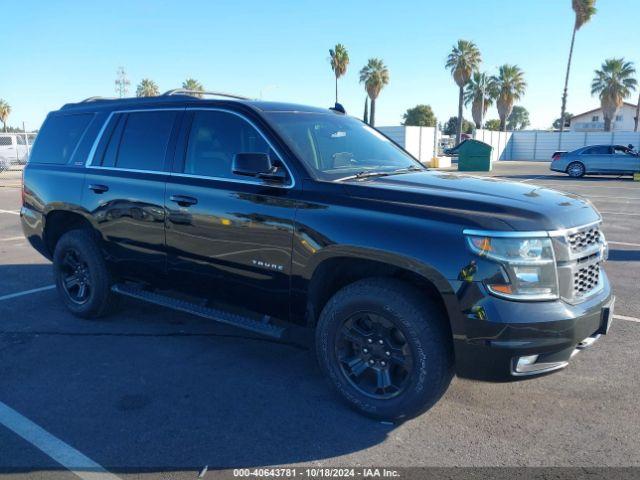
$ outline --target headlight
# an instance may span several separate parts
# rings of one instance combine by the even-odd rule
[[[485,283],[490,292],[501,297],[520,300],[549,300],[558,298],[558,282],[555,258],[551,239],[546,237],[532,238],[497,237],[467,234],[467,242],[471,250],[478,255],[498,263],[502,266],[502,279],[491,279]]]

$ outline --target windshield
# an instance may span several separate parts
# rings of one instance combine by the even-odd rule
[[[332,181],[378,174],[387,174],[408,169],[425,169],[421,164],[378,132],[364,123],[351,117],[329,113],[272,112],[267,114],[273,125],[284,138],[298,156],[318,179]]]

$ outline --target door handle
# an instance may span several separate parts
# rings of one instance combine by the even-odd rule
[[[98,194],[101,194],[108,191],[109,187],[105,185],[95,184],[89,184],[88,188]]]
[[[196,198],[188,196],[180,195],[171,195],[170,198],[171,201],[176,203],[180,206],[185,207],[197,204],[198,202]]]

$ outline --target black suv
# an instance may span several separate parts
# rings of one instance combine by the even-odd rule
[[[594,342],[609,326],[614,298],[602,266],[608,252],[596,209],[580,197],[530,185],[430,171],[384,135],[340,110],[258,101],[219,94],[205,100],[184,91],[172,91],[155,98],[107,100],[93,98],[50,113],[40,131],[24,174],[22,226],[32,246],[52,261],[59,295],[74,315],[89,318],[104,314],[121,294],[281,338],[292,323],[315,329],[318,361],[333,386],[350,405],[376,418],[405,419],[425,411],[445,393],[454,372],[464,377],[501,381],[540,375],[565,367],[574,353]]]

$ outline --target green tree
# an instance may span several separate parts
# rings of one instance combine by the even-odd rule
[[[487,130],[499,131],[501,126],[501,121],[498,119],[490,119],[485,122],[484,128]]]
[[[529,126],[530,122],[529,113],[527,109],[521,106],[513,106],[512,112],[509,116],[507,120],[507,130],[522,130]]]
[[[182,83],[182,88],[194,92],[204,92],[204,87],[200,82],[193,78],[188,78]],[[199,97],[197,98],[202,98],[203,95],[199,93],[194,93],[194,96]]]
[[[346,73],[349,62],[349,55],[347,49],[341,44],[336,44],[335,48],[329,50],[330,56],[330,64],[335,76],[335,100],[338,104],[338,79]]]
[[[614,58],[605,60],[600,69],[595,71],[595,76],[592,82],[591,89],[591,94],[599,96],[604,117],[605,131],[611,131],[612,121],[617,111],[636,88],[638,81],[634,78],[636,71],[632,62],[625,61],[624,58]]]
[[[445,66],[449,69],[459,89],[458,117],[461,121],[456,131],[456,143],[459,143],[461,139],[464,96],[464,88],[475,70],[476,72],[481,62],[481,54],[477,46],[473,42],[465,40],[458,40],[457,44],[453,46],[452,50],[448,56]]]
[[[474,72],[471,78],[465,88],[464,98],[465,106],[471,105],[472,115],[474,121],[477,128],[481,128],[482,122],[487,111],[493,104],[498,94],[495,78],[484,73]]]
[[[572,5],[575,15],[569,55],[566,72],[563,94],[562,99],[561,114],[560,118],[567,118],[566,113],[566,107],[568,91],[568,84],[572,59],[576,33],[585,23],[587,23],[596,12],[595,4],[597,0],[572,0]],[[564,131],[564,122],[559,122],[560,131]]]
[[[457,116],[451,116],[445,124],[443,128],[443,133],[446,135],[457,135],[458,125],[459,125]],[[463,118],[462,125],[462,129],[463,133],[469,134],[473,133],[474,125],[473,123]]]
[[[360,83],[363,83],[366,91],[370,99],[371,107],[370,105],[369,123],[371,126],[375,126],[375,121],[376,101],[381,91],[389,82],[389,70],[381,59],[371,58],[365,66],[360,71]]]
[[[8,118],[11,112],[11,107],[5,100],[1,99],[0,100],[0,121],[2,121],[4,131],[7,132],[7,126]]]
[[[159,89],[157,85],[153,80],[147,78],[143,78],[140,82],[137,87],[136,92],[136,97],[151,97],[159,95]]]
[[[526,83],[524,79],[524,72],[516,65],[504,64],[499,69],[498,75],[495,79],[498,91],[497,102],[497,108],[501,123],[501,130],[505,131],[507,119],[511,114],[514,103],[522,98],[526,90]]]
[[[412,108],[409,108],[403,116],[403,125],[408,126],[436,127],[436,116],[429,105],[420,104]]]
[[[564,126],[565,128],[570,125],[572,119],[574,115],[568,112],[565,112],[564,118],[565,118]],[[561,124],[560,118],[557,119],[553,121],[552,128],[559,131]]]

